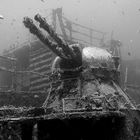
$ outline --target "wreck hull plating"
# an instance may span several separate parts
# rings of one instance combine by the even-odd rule
[[[8,125],[8,129],[10,126],[10,128],[9,132],[13,133],[13,129],[14,129],[18,126],[19,131],[18,131],[14,134],[13,138],[15,138],[18,140],[22,139],[23,140],[32,140],[33,137],[38,139],[39,140],[56,140],[60,139],[65,140],[65,139],[70,140],[72,139],[77,140],[88,140],[95,139],[100,140],[104,139],[109,140],[137,140],[140,136],[140,122],[139,120],[140,116],[140,112],[137,110],[133,110],[129,111],[126,109],[127,110],[113,111],[93,111],[67,113],[51,113],[45,116],[46,112],[50,112],[50,110],[45,110],[45,112],[43,108],[35,108],[29,110],[24,111],[24,116],[22,113],[22,117],[17,117],[10,116],[5,118],[1,118],[0,121],[1,121],[3,125]],[[4,131],[1,126],[0,133],[4,132]],[[4,109],[3,113],[6,113]],[[5,132],[6,134],[7,129],[6,128]],[[18,138],[16,137],[19,136]],[[1,112],[2,113],[2,109]]]

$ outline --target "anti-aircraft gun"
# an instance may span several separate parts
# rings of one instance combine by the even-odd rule
[[[52,139],[60,138],[63,139],[85,139],[85,140],[94,138],[101,139],[106,139],[110,140],[119,139],[132,139],[133,135],[134,135],[131,129],[135,127],[134,121],[139,120],[139,116],[134,103],[130,98],[120,87],[120,74],[118,62],[118,59],[114,58],[108,51],[104,49],[91,46],[92,47],[84,47],[79,44],[74,44],[70,45],[58,36],[47,22],[45,18],[41,17],[38,13],[34,18],[39,24],[40,28],[44,29],[50,35],[51,39],[43,34],[39,28],[34,24],[32,19],[28,18],[29,17],[24,18],[24,25],[29,29],[31,33],[35,35],[48,47],[54,52],[57,56],[52,65],[52,76],[50,76],[51,83],[51,88],[47,98],[43,104],[43,108],[47,111],[48,109],[52,109],[55,116],[56,122],[51,121],[43,125],[49,126],[45,132],[42,128],[42,136],[49,132],[49,138]],[[54,120],[54,117],[50,118],[50,119]],[[130,129],[130,124],[133,126]],[[56,127],[56,130],[51,127]],[[130,121],[131,123],[127,123]],[[138,133],[135,135],[139,135]]]

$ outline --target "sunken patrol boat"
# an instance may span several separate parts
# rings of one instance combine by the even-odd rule
[[[17,108],[13,109],[7,108],[0,110],[0,117],[1,127],[0,132],[1,136],[0,139],[27,140],[37,139],[38,140],[92,140],[94,139],[99,140],[139,140],[140,136],[140,113],[134,102],[121,87],[120,58],[116,55],[112,55],[111,50],[106,50],[106,49],[93,46],[85,46],[72,42],[70,43],[63,40],[53,29],[41,15],[37,14],[34,18],[35,21],[39,23],[39,28],[30,17],[25,17],[23,22],[26,28],[28,28],[30,32],[39,38],[41,42],[53,52],[56,56],[53,62],[49,79],[51,82],[51,86],[47,97],[41,108],[27,108],[23,109]],[[120,41],[113,41],[115,48],[120,45]],[[43,34],[41,29],[48,33],[49,37]]]
[[[139,137],[139,113],[134,103],[125,92],[121,89],[120,66],[120,60],[118,56],[114,56],[108,51],[102,48],[94,47],[95,46],[83,47],[82,45],[73,43],[69,44],[67,43],[59,37],[45,19],[38,14],[34,18],[39,24],[38,28],[33,22],[33,20],[28,17],[24,18],[24,25],[28,28],[31,33],[35,35],[47,46],[55,53],[57,57],[55,59],[52,66],[52,74],[50,77],[51,83],[51,87],[48,96],[43,105],[43,107],[46,113],[45,117],[46,121],[43,121],[38,124],[38,131],[40,131],[39,135],[40,139],[45,139],[45,134],[47,139],[65,139],[86,140],[95,139],[99,140],[103,139],[110,140],[115,140],[138,139]],[[39,27],[41,28],[45,30],[50,36],[50,38],[55,42],[53,42],[40,31]],[[115,41],[116,45],[120,45],[120,41]]]

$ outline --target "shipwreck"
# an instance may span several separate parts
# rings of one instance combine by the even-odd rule
[[[49,73],[41,73],[41,71],[30,70],[22,71],[17,70],[14,66],[15,66],[16,59],[12,59],[13,65],[8,68],[1,67],[1,71],[7,71],[13,75],[14,74],[20,75],[26,73],[28,77],[32,73],[33,75],[30,86],[24,92],[18,91],[17,85],[14,83],[11,91],[6,89],[1,93],[6,94],[21,94],[26,93],[27,99],[30,93],[34,93],[34,97],[39,101],[39,93],[43,95],[42,105],[39,107],[2,107],[0,110],[0,138],[5,140],[9,139],[18,140],[30,140],[34,139],[43,140],[55,140],[59,139],[66,140],[88,140],[95,139],[100,140],[104,139],[109,140],[138,140],[140,136],[140,113],[135,103],[123,89],[122,85],[120,52],[121,42],[117,40],[112,39],[110,48],[106,48],[106,45],[102,43],[103,37],[101,40],[102,45],[98,47],[93,46],[92,34],[90,37],[90,45],[85,45],[81,43],[76,43],[72,38],[72,28],[70,22],[66,23],[71,37],[68,37],[63,27],[62,14],[61,9],[57,9],[53,14],[58,16],[60,21],[64,38],[57,34],[54,28],[48,24],[47,20],[40,15],[39,14],[35,15],[34,20],[39,23],[38,27],[31,18],[25,17],[23,21],[25,27],[29,29],[30,33],[36,36],[43,44],[41,50],[42,55],[35,54],[31,55],[38,57],[31,60],[35,63],[39,59],[44,58],[48,55],[50,59],[45,60],[41,63],[34,65],[30,65],[31,69],[36,68],[36,70],[42,70],[46,71],[46,66],[50,68]],[[49,80],[49,90],[47,90],[48,84]],[[46,34],[42,33],[42,28]],[[8,60],[12,58],[6,57]],[[51,61],[53,65],[49,65]],[[104,33],[100,32],[104,36]],[[44,89],[41,91],[38,89]],[[16,81],[15,79],[12,83]]]

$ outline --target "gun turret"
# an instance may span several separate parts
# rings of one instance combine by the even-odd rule
[[[62,58],[72,60],[76,59],[76,54],[75,54],[73,49],[57,35],[57,34],[47,22],[45,18],[41,17],[42,16],[38,14],[33,18],[38,22],[39,22],[40,25],[39,26],[45,30],[56,43],[54,43],[48,39],[49,38],[45,36],[33,22],[33,20],[27,17],[25,17],[23,22],[26,28],[27,27],[30,31],[31,33],[35,35],[46,45],[58,56]]]
[[[39,28],[33,23],[33,20],[27,17],[25,17],[23,22],[26,28],[27,27],[30,31],[31,33],[35,35],[48,47],[58,56],[59,56],[59,59],[57,59],[60,63],[60,67],[64,69],[71,69],[79,67],[82,65],[82,52],[81,54],[79,46],[75,45],[69,45],[58,36],[57,34],[47,22],[45,18],[41,17],[38,13],[34,18],[39,24],[40,28],[43,28],[50,36],[56,43],[52,42],[51,39],[43,34]]]
[[[47,22],[45,18],[42,17],[38,14],[37,14],[34,19],[40,23],[40,28],[42,28],[46,31],[48,32],[48,33],[53,39],[54,40],[56,41],[59,47],[60,48],[61,48],[66,56],[70,59],[74,59],[75,54],[74,53],[70,47],[69,47],[67,43],[62,40],[52,28]]]
[[[58,56],[60,56],[62,59],[64,57],[65,59],[65,56],[63,56],[60,50],[61,49],[59,49],[57,44],[50,41],[41,31],[42,30],[38,30],[40,29],[34,24],[32,19],[27,17],[25,17],[23,21],[24,24],[26,28],[28,28],[31,33],[35,35],[46,45]]]

